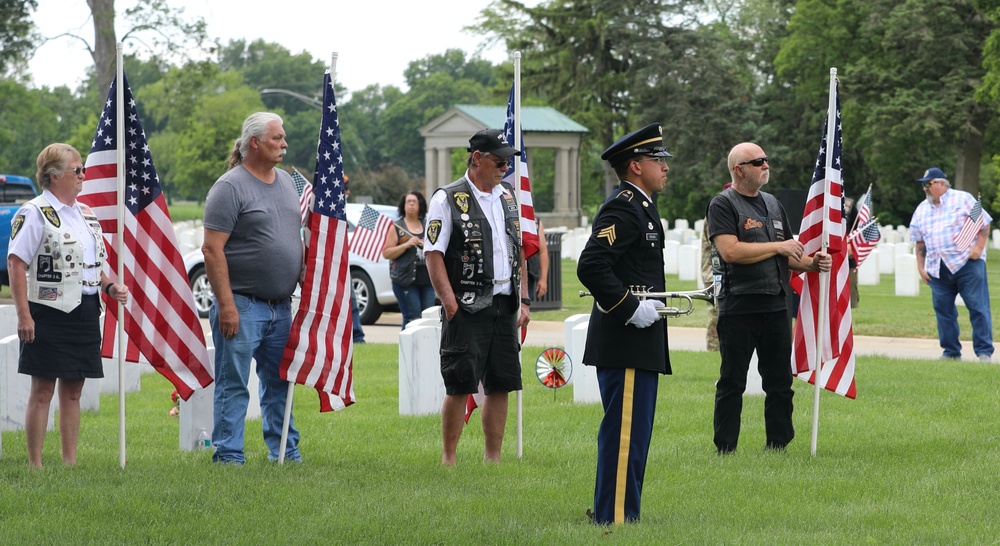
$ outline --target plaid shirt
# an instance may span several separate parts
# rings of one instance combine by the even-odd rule
[[[941,260],[953,274],[966,264],[972,247],[963,252],[958,249],[954,240],[968,217],[976,199],[969,193],[949,188],[940,198],[940,205],[934,205],[926,199],[918,206],[911,219],[910,228],[911,241],[924,243],[926,250],[925,271],[930,277],[939,278]],[[983,214],[986,226],[993,220],[984,209]],[[980,259],[986,260],[985,246]]]

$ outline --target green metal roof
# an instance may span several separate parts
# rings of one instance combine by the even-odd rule
[[[562,132],[585,133],[590,132],[587,128],[577,123],[565,115],[550,107],[522,106],[521,111],[521,124],[523,132]],[[455,105],[456,109],[482,123],[484,127],[502,128],[506,120],[507,106],[477,105]]]

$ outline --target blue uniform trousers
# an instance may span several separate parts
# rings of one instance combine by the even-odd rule
[[[593,520],[597,524],[621,523],[638,520],[640,516],[641,495],[655,412],[659,373],[645,370],[597,367],[597,375],[605,414],[600,426],[598,437],[598,453]]]

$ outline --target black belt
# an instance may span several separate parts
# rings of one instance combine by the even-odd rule
[[[275,299],[267,299],[258,297],[251,294],[246,293],[237,291],[232,291],[233,295],[238,295],[258,301],[266,303],[270,305],[274,305],[287,303],[290,299],[290,297],[279,298]]]

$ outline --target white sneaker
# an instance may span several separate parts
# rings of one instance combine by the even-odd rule
[[[990,363],[991,361],[991,355],[982,354],[977,357],[979,362],[986,363]]]

